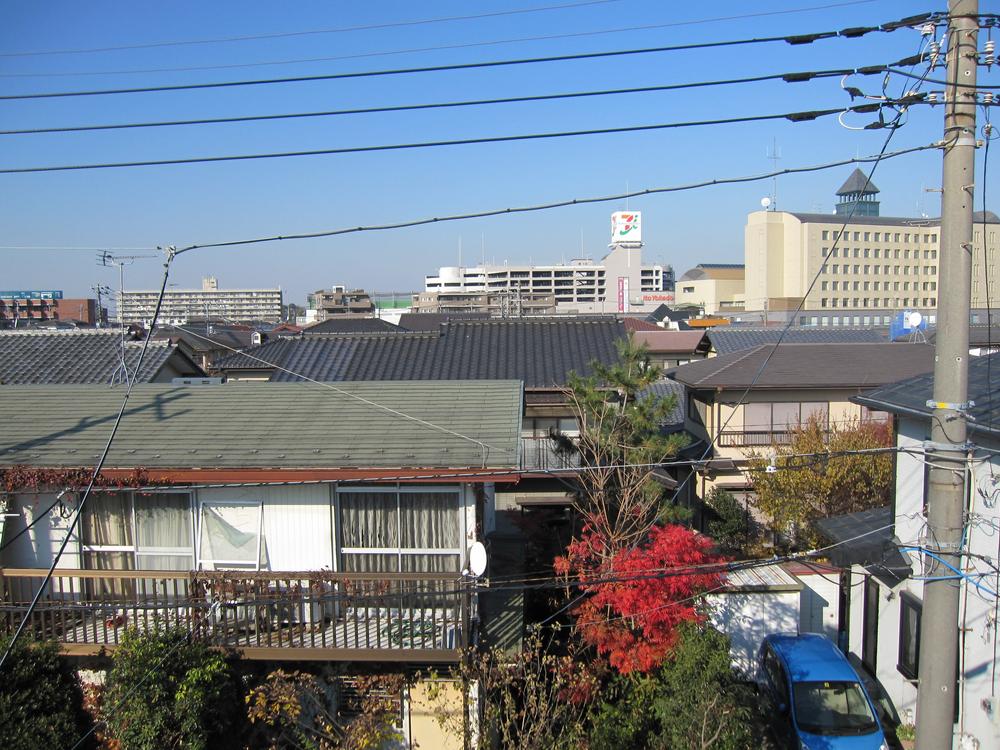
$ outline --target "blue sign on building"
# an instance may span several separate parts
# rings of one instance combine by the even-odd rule
[[[20,299],[24,300],[33,299],[39,299],[56,300],[63,299],[63,292],[60,290],[16,290],[14,291],[0,291],[0,299]]]

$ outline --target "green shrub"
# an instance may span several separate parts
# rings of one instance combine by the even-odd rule
[[[117,740],[123,750],[158,750],[183,747],[187,750],[239,747],[243,732],[243,697],[237,678],[224,655],[204,644],[191,641],[187,630],[180,628],[145,632],[129,629],[123,635],[121,644],[113,653],[113,666],[109,674],[102,709],[109,736]]]
[[[26,636],[19,639],[3,668],[0,678],[0,746],[7,750],[35,750],[39,748],[71,748],[91,727],[90,717],[83,711],[83,695],[78,677],[67,660],[59,656],[58,644],[51,642],[37,642]],[[0,653],[6,652],[11,636],[2,636],[0,640]],[[91,747],[86,743],[80,747]]]

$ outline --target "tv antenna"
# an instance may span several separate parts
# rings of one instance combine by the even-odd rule
[[[133,264],[136,260],[150,258],[155,258],[159,256],[155,255],[115,255],[106,251],[98,252],[97,259],[98,265],[106,267],[117,267],[119,271],[119,280],[120,278],[117,306],[117,316],[119,325],[124,327],[123,316],[123,299],[125,290],[124,283],[124,266]]]

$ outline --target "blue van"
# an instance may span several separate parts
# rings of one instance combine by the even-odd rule
[[[888,745],[873,704],[860,678],[837,647],[823,636],[814,634],[792,635],[773,634],[766,637],[761,645],[758,658],[757,685],[761,703],[777,741],[790,750],[888,750]]]

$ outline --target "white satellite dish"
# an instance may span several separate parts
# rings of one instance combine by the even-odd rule
[[[772,202],[769,197],[765,197],[761,199],[760,203],[763,209],[766,210],[770,207]]]
[[[907,319],[907,323],[910,328],[919,328],[920,325],[923,319],[921,313],[917,311],[913,311],[908,314]]]
[[[477,541],[470,546],[468,551],[469,571],[472,575],[478,578],[486,571],[487,563],[487,555],[485,547],[482,543]]]

